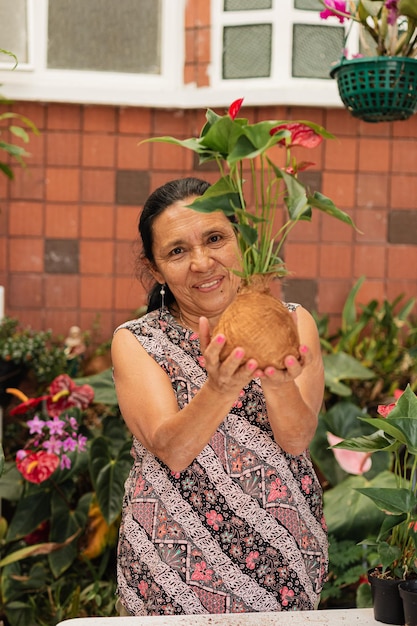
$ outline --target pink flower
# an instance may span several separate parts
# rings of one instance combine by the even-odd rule
[[[255,569],[256,565],[256,562],[259,557],[259,552],[257,551],[251,551],[246,558],[246,566],[251,570]]]
[[[206,513],[206,517],[207,521],[208,524],[213,527],[214,530],[219,530],[219,525],[223,520],[223,516],[215,511],[216,510],[211,510],[210,512]]]
[[[138,586],[139,591],[142,596],[146,598],[148,594],[148,590],[149,586],[148,583],[142,580],[141,580]]]
[[[233,121],[236,117],[240,109],[243,102],[244,98],[241,98],[236,100],[231,104],[229,108],[228,113]]]
[[[288,139],[283,139],[277,143],[288,146],[286,147],[301,146],[307,148],[315,148],[323,141],[323,137],[317,133],[312,128],[305,124],[301,123],[288,123],[286,124],[282,124],[275,127],[270,130],[270,135],[272,136],[281,130],[289,130],[291,134],[291,138],[288,145],[287,143]]]
[[[202,561],[196,564],[195,569],[191,577],[192,580],[208,581],[212,580],[213,570],[207,568],[206,562]]]
[[[371,468],[372,462],[370,453],[361,452],[341,449],[339,448],[333,448],[333,452],[336,459],[341,468],[347,473],[355,475],[360,475],[365,473]],[[344,440],[327,431],[327,438],[330,445],[334,446]]]
[[[33,419],[27,421],[27,424],[29,428],[29,433],[32,434],[42,434],[45,423],[44,421],[39,419],[39,418],[36,414]]]
[[[23,476],[27,480],[38,485],[48,479],[59,466],[60,460],[57,455],[42,451],[29,453],[22,459],[17,459],[17,469]]]
[[[387,405],[378,405],[377,411],[379,415],[380,415],[385,418],[386,418],[389,413],[395,408],[396,404],[396,402],[401,396],[404,392],[401,390],[396,389],[394,393],[395,402]]]
[[[46,422],[46,424],[49,429],[50,434],[52,435],[56,435],[60,436],[64,433],[65,422],[57,417],[54,417],[53,420],[50,420]]]
[[[396,23],[399,13],[398,4],[398,0],[386,0],[385,5],[386,8],[388,12],[388,14],[387,18],[388,24],[393,25]]]
[[[330,17],[337,17],[340,23],[344,23],[346,17],[341,15],[337,15],[334,11],[347,14],[346,0],[324,0],[324,4],[327,8],[319,13],[320,17],[323,19],[327,19]]]
[[[280,589],[281,601],[281,602],[283,606],[287,606],[293,597],[294,595],[294,590],[290,589],[286,586],[285,586]]]
[[[271,489],[270,493],[268,497],[268,503],[277,499],[285,499],[287,496],[287,488],[284,484],[283,486],[280,478],[276,478],[276,480],[271,483]]]

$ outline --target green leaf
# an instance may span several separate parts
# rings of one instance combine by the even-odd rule
[[[7,536],[7,541],[11,541],[23,537],[32,532],[44,521],[50,518],[50,510],[51,492],[49,488],[44,488],[38,487],[32,491],[29,495],[26,495],[18,502],[17,507],[9,526]]]
[[[395,515],[411,512],[417,504],[417,500],[416,498],[409,489],[401,489],[394,487],[396,488],[358,488],[357,491],[369,498],[370,498],[381,511],[388,512]]]
[[[230,216],[235,214],[237,208],[241,208],[241,204],[239,195],[233,183],[229,177],[222,177],[215,183],[208,188],[203,195],[195,199],[189,206],[198,212],[209,213],[220,210],[226,215]]]
[[[256,229],[248,225],[244,224],[237,224],[236,227],[240,233],[246,244],[250,246],[254,245],[256,242],[258,237],[258,233]]]
[[[111,406],[117,406],[118,404],[113,378],[112,368],[110,368],[92,376],[81,377],[74,380],[77,385],[89,384],[94,389],[94,402]]]
[[[11,180],[13,180],[14,176],[13,172],[11,168],[5,164],[0,162],[0,170],[4,172],[7,177]]]
[[[98,437],[92,441],[90,456],[90,472],[99,505],[106,522],[110,525],[116,520],[121,511],[121,507],[124,491],[124,484],[126,480],[132,464],[132,459],[130,454],[131,442],[127,441],[116,456],[114,456],[109,441],[104,437]]]
[[[17,470],[15,462],[7,462],[4,466],[4,470],[2,475],[0,478],[0,499],[15,501],[19,500],[21,498],[23,487],[23,478],[19,471]]]
[[[369,369],[364,366],[355,358],[343,352],[335,354],[327,354],[323,355],[323,360],[325,372],[325,383],[331,392],[344,397],[348,397],[352,393],[350,388],[343,384],[341,380],[368,380],[375,378],[375,374]]]
[[[369,452],[371,453],[383,450],[387,452],[398,448],[398,442],[388,439],[381,434],[382,431],[377,431],[376,433],[347,439],[335,445],[334,448],[344,449],[359,452]],[[361,420],[373,425],[374,419],[361,418]]]
[[[354,325],[357,319],[355,299],[360,288],[365,280],[365,276],[361,276],[358,280],[348,295],[343,308],[342,315],[342,329],[346,329]]]
[[[30,142],[29,141],[29,136],[27,132],[24,128],[18,126],[12,125],[9,126],[9,131],[14,135],[18,137],[24,141],[26,143]]]
[[[356,229],[359,232],[354,223],[351,217],[346,213],[335,206],[332,200],[327,197],[316,190],[313,194],[308,196],[308,202],[310,206],[318,209],[326,213],[331,216],[336,218],[349,225]]]

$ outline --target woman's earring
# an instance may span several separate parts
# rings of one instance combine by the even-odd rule
[[[162,284],[160,289],[161,301],[161,308],[164,309],[165,307],[165,302],[164,297],[166,292],[165,291],[165,284]]]

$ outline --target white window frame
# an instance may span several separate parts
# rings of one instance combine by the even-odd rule
[[[295,78],[291,76],[292,58],[292,30],[295,23],[333,26],[340,25],[337,20],[322,21],[318,12],[294,9],[292,0],[272,0],[272,8],[263,10],[227,12],[223,10],[223,0],[212,0],[212,53],[211,76],[213,89],[230,93],[229,100],[245,97],[245,104],[262,105],[279,104],[288,105],[341,106],[336,81],[330,78],[326,79]],[[272,23],[273,33],[271,67],[271,76],[267,78],[239,79],[222,79],[223,26],[263,23]]]
[[[0,64],[0,90],[3,95],[13,100],[24,100],[92,104],[145,105],[165,106],[176,99],[183,83],[184,51],[184,20],[185,0],[162,0],[161,71],[160,75],[88,71],[48,69],[46,65],[47,49],[48,0],[27,0],[28,63],[19,63],[15,70],[9,71],[14,63],[5,62]]]

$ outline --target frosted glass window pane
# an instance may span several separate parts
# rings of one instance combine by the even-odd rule
[[[228,79],[269,77],[271,70],[271,54],[272,24],[258,24],[254,25],[225,27],[224,31],[223,54],[223,78]]]
[[[325,8],[320,0],[294,0],[294,8],[300,10],[302,10],[323,11]]]
[[[160,74],[160,50],[161,4],[159,0],[77,0],[50,0],[48,19],[48,68],[102,71],[130,73]]]
[[[340,60],[344,46],[344,42],[345,32],[343,27],[332,27],[315,25],[295,24],[293,28],[293,59],[292,76],[304,78],[330,78],[329,73],[332,63]]]
[[[27,28],[27,17],[26,0],[0,0],[0,47],[15,54],[19,63],[28,63]],[[0,61],[5,62],[14,62],[11,58],[5,55],[0,55]]]
[[[272,0],[224,0],[224,11],[232,11],[253,10],[257,10],[268,9],[272,8]]]

